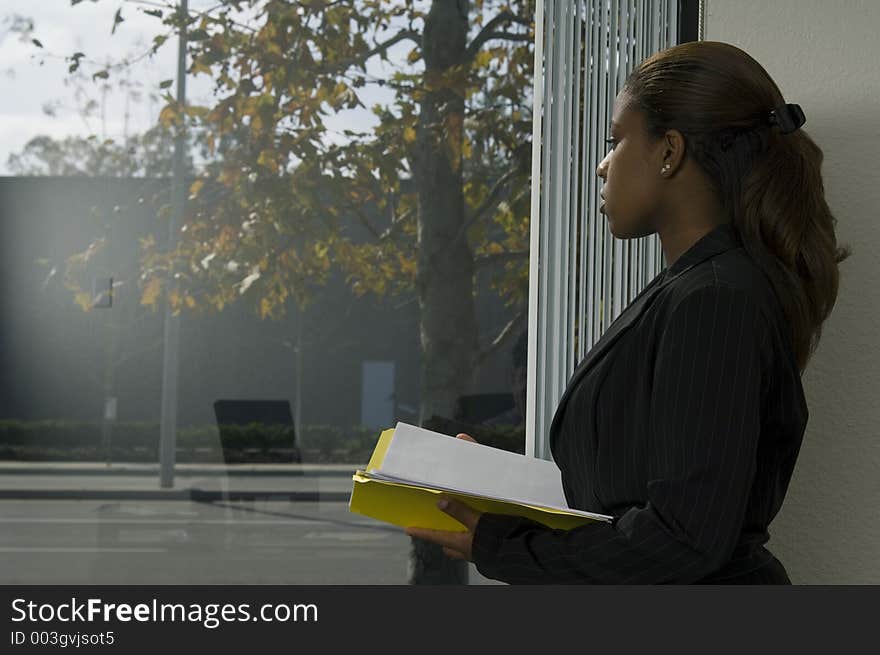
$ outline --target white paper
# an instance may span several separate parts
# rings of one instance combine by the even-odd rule
[[[481,496],[507,501],[561,510],[591,518],[610,519],[608,516],[569,509],[564,496],[559,469],[554,463],[545,460],[513,453],[455,438],[404,423],[398,423],[380,469],[369,471],[377,478]]]

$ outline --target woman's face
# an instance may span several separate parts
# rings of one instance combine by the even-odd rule
[[[611,142],[607,154],[597,168],[597,175],[604,180],[602,194],[605,200],[603,212],[608,222],[611,233],[616,237],[624,239],[638,238],[657,232],[656,220],[660,206],[663,159],[662,139],[655,144],[649,143],[643,127],[643,114],[638,110],[626,108],[628,98],[623,90],[616,98],[611,124]]]

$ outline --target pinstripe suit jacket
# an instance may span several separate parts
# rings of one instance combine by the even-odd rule
[[[549,442],[570,507],[613,515],[613,523],[594,523],[569,531],[554,530],[521,518],[484,513],[474,532],[473,559],[484,576],[512,583],[681,583],[730,581],[777,562],[763,546],[769,539],[768,525],[779,510],[794,468],[808,417],[801,381],[781,307],[767,278],[746,253],[733,226],[724,223],[708,233],[651,282],[616,319],[575,370],[560,401],[550,429]]]

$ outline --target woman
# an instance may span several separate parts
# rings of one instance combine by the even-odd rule
[[[472,560],[484,576],[513,583],[678,583],[791,584],[783,566],[763,545],[769,540],[768,525],[779,511],[794,468],[808,416],[800,378],[836,300],[840,264],[850,253],[836,244],[834,219],[825,201],[820,168],[823,153],[803,130],[804,116],[799,106],[788,104],[766,71],[743,51],[721,42],[694,42],[673,47],[649,57],[633,71],[616,100],[611,126],[611,149],[596,171],[604,181],[604,210],[612,235],[626,240],[658,233],[667,265],[614,322],[576,370],[558,406],[548,438],[570,507],[613,515],[612,523],[592,523],[570,531],[554,530],[522,518],[480,513],[449,498],[440,507],[468,527],[465,533],[409,528],[408,534],[441,544],[449,557]]]

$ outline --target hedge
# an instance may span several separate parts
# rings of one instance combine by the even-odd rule
[[[244,426],[224,426],[222,434],[216,425],[181,428],[177,434],[177,462],[245,462],[290,461],[290,453],[294,447],[300,451],[303,463],[335,462],[346,463],[367,462],[378,438],[378,430],[361,426],[346,428],[321,424],[303,426],[301,438],[292,440],[292,427],[252,424]],[[109,454],[102,441],[102,425],[100,421],[70,421],[56,420],[34,421],[0,420],[0,460],[47,461],[102,461],[108,457],[114,462],[157,462],[160,429],[158,422],[119,422],[112,424]],[[522,428],[481,428],[473,433],[482,443],[505,450],[522,453],[524,442]]]
[[[222,432],[214,425],[179,428],[177,435],[178,461],[223,461],[223,451],[235,461],[268,461],[255,456],[255,452],[266,454],[269,460],[283,461],[294,445],[304,454],[303,461],[367,461],[378,437],[378,430],[358,426],[347,429],[326,425],[304,426],[302,438],[294,440],[292,426],[269,426],[254,423],[242,426],[235,425],[225,426]],[[56,420],[34,421],[0,420],[0,460],[102,460],[108,455],[102,440],[102,425],[100,421],[66,421]],[[159,422],[119,422],[112,424],[110,460],[116,461],[157,461],[160,430]],[[282,456],[272,458],[273,451]]]

